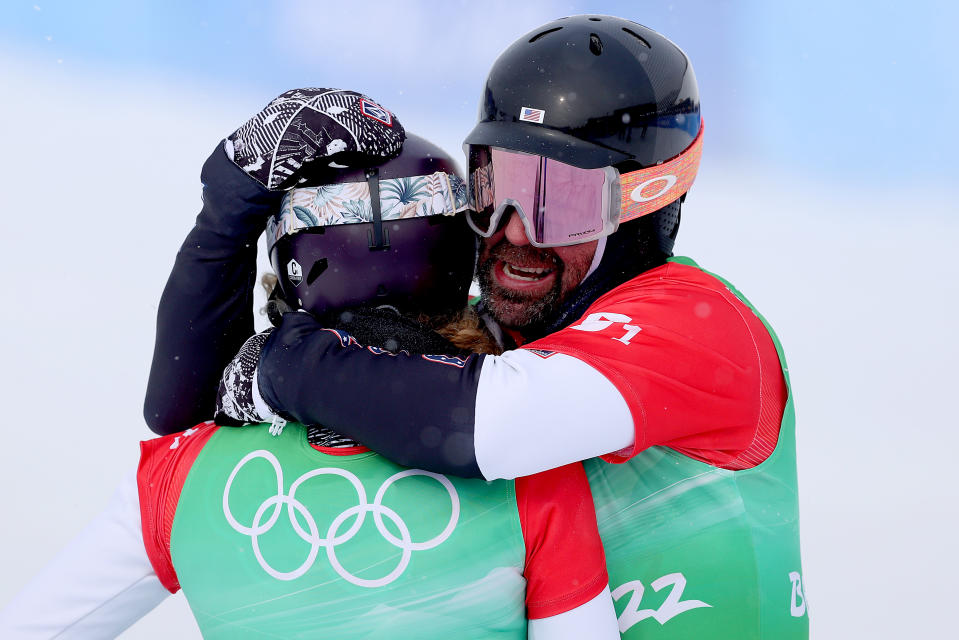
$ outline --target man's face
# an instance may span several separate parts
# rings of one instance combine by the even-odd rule
[[[512,211],[507,223],[492,236],[482,240],[478,264],[478,279],[483,299],[491,315],[503,326],[519,330],[552,316],[582,281],[590,267],[598,242],[593,241],[571,246],[541,249],[531,246],[519,215]]]

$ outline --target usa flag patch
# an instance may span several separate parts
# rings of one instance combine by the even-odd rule
[[[522,121],[531,122],[541,124],[544,122],[545,114],[545,110],[528,107],[522,107],[519,118]]]
[[[534,354],[544,359],[548,358],[551,356],[556,354],[558,352],[548,350],[536,349],[529,348],[525,350]]]
[[[453,356],[428,354],[421,354],[422,359],[427,361],[461,368],[465,367],[467,360],[465,359]]]
[[[365,116],[378,121],[387,126],[392,127],[392,116],[390,112],[377,104],[365,99],[360,99],[360,103],[361,113]]]

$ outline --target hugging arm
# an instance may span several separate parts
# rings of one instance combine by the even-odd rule
[[[181,248],[160,301],[154,354],[144,406],[144,418],[153,431],[162,435],[175,432],[213,416],[220,373],[253,331],[252,295],[256,270],[256,243],[270,215],[278,210],[285,190],[299,183],[306,168],[366,166],[397,156],[405,139],[405,130],[395,117],[388,123],[359,115],[368,98],[351,91],[317,88],[285,91],[217,146],[202,169],[203,207]]]
[[[159,304],[155,348],[144,406],[144,418],[151,429],[161,435],[175,432],[213,416],[218,383],[223,369],[253,330],[253,289],[256,272],[256,243],[268,216],[278,205],[283,192],[270,191],[249,176],[229,158],[221,142],[204,164],[201,176],[203,184],[203,205],[195,224],[181,247]]]
[[[266,342],[260,355],[256,389],[267,406],[282,409],[279,414],[307,424],[322,424],[359,441],[401,464],[464,477],[509,478],[527,475],[627,447],[633,440],[633,424],[629,409],[616,388],[588,364],[561,354],[545,359],[524,350],[509,352],[503,356],[473,355],[465,359],[444,357],[378,354],[351,339],[349,334],[325,329],[306,313],[285,314],[281,325]]]
[[[776,347],[762,320],[719,280],[689,265],[670,263],[600,298],[577,323],[502,356],[473,356],[458,366],[408,357],[379,357],[356,345],[344,343],[305,314],[288,314],[261,351],[257,387],[266,405],[302,422],[326,424],[402,464],[460,475],[465,473],[490,479],[522,476],[600,455],[619,463],[654,445],[667,446],[694,459],[725,468],[742,468],[757,464],[774,447],[787,393]],[[450,452],[458,458],[458,466],[450,466]]]

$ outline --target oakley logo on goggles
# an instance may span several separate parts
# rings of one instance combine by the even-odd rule
[[[696,139],[682,154],[663,164],[624,174],[612,167],[583,169],[544,157],[479,145],[468,145],[471,210],[468,214],[468,223],[481,237],[491,237],[506,220],[502,217],[509,208],[515,209],[520,216],[531,244],[537,247],[565,246],[597,239],[613,233],[620,224],[657,210],[677,199],[689,189],[695,177],[700,160],[703,130],[702,125]]]
[[[279,238],[304,229],[344,224],[374,222],[374,216],[369,182],[352,182],[291,189],[284,197],[279,212],[267,222],[267,242],[269,252]],[[469,208],[465,182],[457,176],[438,172],[430,175],[379,180],[380,217],[384,221],[436,215],[453,215]]]

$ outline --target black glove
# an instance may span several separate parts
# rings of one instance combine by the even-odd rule
[[[391,113],[364,95],[352,91],[317,88],[287,90],[227,138],[225,149],[233,161],[261,184],[272,190],[291,188],[302,180],[304,166],[311,162],[335,168],[372,166],[397,156],[405,139],[405,129]]]

